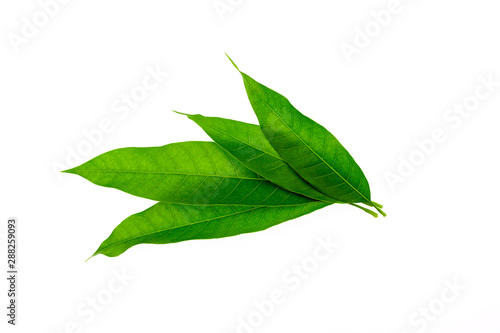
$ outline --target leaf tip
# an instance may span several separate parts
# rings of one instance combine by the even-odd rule
[[[74,174],[76,173],[76,169],[75,171],[76,168],[70,168],[72,169],[62,170],[61,173],[67,173]]]
[[[171,110],[174,112],[178,114],[188,116],[188,117],[192,115],[184,113],[174,110]]]
[[[90,260],[92,258],[99,254],[99,249],[87,259],[84,261],[86,262]]]
[[[235,63],[229,56],[226,52],[225,54],[228,58],[234,67],[241,73],[240,69],[238,67]]]

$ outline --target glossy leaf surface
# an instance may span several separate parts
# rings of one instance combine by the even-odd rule
[[[218,144],[234,156],[240,162],[248,168],[277,185],[287,190],[318,200],[333,202],[337,201],[324,195],[318,191],[307,182],[287,163],[280,156],[269,142],[258,125],[227,119],[215,117],[205,117],[201,115],[191,115],[183,114],[196,123]]]
[[[246,74],[240,71],[242,76],[249,100],[258,119],[262,130],[268,140],[279,154],[298,174],[322,193],[339,201],[353,203],[365,203],[372,206],[370,188],[367,180],[361,169],[348,152],[333,135],[325,128],[300,112],[282,95],[254,80]]]
[[[160,147],[140,148],[127,148],[117,149],[103,154],[75,168],[65,171],[69,173],[77,174],[98,185],[115,188],[137,196],[158,201],[174,203],[203,204],[287,205],[307,203],[313,200],[285,190],[261,177],[241,164],[226,151],[213,142],[194,142],[176,143]]]
[[[305,215],[330,204],[317,201],[312,203],[278,206],[225,205],[196,205],[159,203],[140,213],[132,215],[119,224],[111,234],[101,245],[94,255],[101,254],[112,257],[120,255],[132,246],[143,243],[154,244],[164,244],[196,239],[208,239],[226,237],[263,230],[281,223]]]

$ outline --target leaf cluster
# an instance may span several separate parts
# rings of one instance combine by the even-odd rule
[[[153,200],[158,202],[144,211],[130,216],[119,224],[93,255],[101,254],[111,257],[118,256],[131,247],[140,244],[163,244],[195,239],[213,239],[263,230],[283,222],[297,218],[333,204],[349,204],[377,217],[375,210],[385,216],[382,206],[372,201],[369,184],[361,169],[349,153],[327,129],[301,113],[282,95],[259,83],[243,72],[230,60],[242,77],[249,100],[260,125],[251,124],[229,119],[179,113],[186,116],[203,129],[214,142],[201,142],[197,141],[174,143],[159,147],[116,149],[98,156],[79,166],[63,172],[79,175],[97,185],[114,188],[136,196]]]

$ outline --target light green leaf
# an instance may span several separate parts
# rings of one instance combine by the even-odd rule
[[[101,254],[111,257],[118,256],[134,245],[141,244],[164,244],[196,239],[211,239],[231,236],[263,230],[283,222],[302,216],[329,205],[330,204],[317,201],[311,203],[277,206],[227,205],[198,205],[159,203],[140,213],[132,215],[119,224],[111,234],[100,246],[93,256]]]
[[[348,152],[332,134],[322,126],[301,113],[289,102],[287,98],[259,83],[246,74],[240,71],[233,61],[233,65],[241,72],[249,100],[258,119],[263,132],[270,143],[284,160],[305,180],[323,194],[342,202],[357,203],[364,203],[370,206],[374,206],[381,214],[386,215],[378,206],[371,201],[370,187],[366,178],[361,169]]]
[[[213,142],[181,142],[160,147],[140,148],[127,148],[117,149],[103,154],[75,168],[65,171],[69,173],[77,174],[98,185],[115,188],[137,196],[158,201],[174,203],[201,204],[280,205],[288,205],[308,203],[314,201],[305,197],[285,190],[261,177],[244,166],[226,151]]]

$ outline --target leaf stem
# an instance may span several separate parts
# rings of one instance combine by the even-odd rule
[[[359,205],[353,203],[349,203],[349,205],[353,206],[358,208],[375,217],[376,218],[378,218],[378,214],[366,208]]]
[[[383,217],[385,217],[388,215],[381,209],[383,206],[377,203],[375,203],[371,201],[369,202],[371,203],[364,203],[370,206],[375,208]]]

